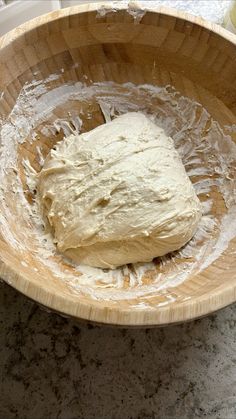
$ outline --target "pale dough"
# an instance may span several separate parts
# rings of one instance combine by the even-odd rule
[[[201,206],[179,156],[174,147],[173,140],[165,135],[163,129],[155,125],[151,120],[141,113],[127,113],[84,134],[70,136],[62,141],[50,153],[39,176],[38,190],[42,201],[44,214],[47,218],[52,229],[59,250],[76,262],[103,268],[113,268],[127,263],[151,261],[155,257],[177,250],[189,241],[195,233],[201,214]]]

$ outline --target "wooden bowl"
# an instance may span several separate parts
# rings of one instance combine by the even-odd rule
[[[175,10],[160,8],[143,10],[133,3],[129,7],[115,3],[105,6],[100,3],[80,6],[52,12],[28,22],[5,35],[0,41],[0,101],[2,140],[1,171],[0,254],[0,274],[5,281],[32,299],[47,307],[69,316],[108,324],[134,326],[164,325],[189,320],[210,313],[235,301],[236,287],[236,249],[234,208],[235,186],[235,168],[233,138],[235,142],[236,106],[236,36],[215,25]],[[194,242],[188,248],[188,253],[183,249],[178,253],[155,261],[151,264],[125,267],[114,273],[72,266],[59,255],[51,253],[46,239],[38,236],[30,208],[34,203],[27,170],[32,166],[36,172],[40,170],[42,160],[67,131],[78,128],[82,119],[82,130],[86,131],[104,122],[104,114],[114,112],[121,113],[128,109],[137,109],[153,115],[173,137],[180,151],[185,148],[186,153],[199,153],[202,171],[196,172],[196,158],[186,163],[184,153],[183,160],[204,204],[207,226],[203,237]]]

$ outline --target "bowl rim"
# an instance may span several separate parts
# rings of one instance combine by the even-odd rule
[[[195,16],[187,12],[170,7],[164,6],[160,6],[148,5],[144,7],[144,4],[135,1],[127,3],[116,3],[118,2],[113,0],[111,1],[106,1],[101,3],[95,2],[76,5],[56,10],[40,15],[23,23],[0,37],[0,49],[1,49],[7,46],[13,41],[19,37],[24,35],[28,32],[46,23],[55,21],[63,17],[90,12],[97,12],[100,10],[126,10],[130,8],[130,10],[159,13],[165,15],[170,16],[188,21],[189,23],[193,23],[211,31],[218,35],[222,36],[226,40],[236,45],[236,34],[233,33],[219,25],[213,22],[208,21],[199,16]]]
[[[140,327],[161,326],[178,323],[195,319],[209,314],[226,306],[236,301],[236,275],[232,277],[232,280],[222,284],[205,294],[183,302],[175,302],[174,307],[171,304],[166,306],[158,306],[154,309],[150,310],[146,309],[138,310],[109,307],[105,305],[99,306],[94,303],[84,303],[78,300],[77,302],[68,295],[66,299],[62,296],[54,294],[51,290],[46,287],[42,288],[40,283],[33,283],[22,274],[17,273],[16,269],[5,262],[0,250],[0,275],[3,280],[21,293],[40,304],[63,315],[76,318],[95,322],[101,324],[105,324],[121,326],[136,326]],[[111,9],[126,10],[131,5],[111,1],[102,3],[93,3],[78,5],[54,11],[37,17],[24,23],[16,28],[7,33],[0,38],[0,50],[4,49],[15,40],[30,31],[46,23],[54,21],[63,17],[97,11],[102,8]],[[152,12],[174,17],[190,22],[209,30],[236,46],[236,35],[230,32],[217,24],[206,21],[200,17],[194,16],[186,12],[163,6],[154,6],[139,4],[135,2],[132,7],[135,5],[135,10],[141,10],[147,12]],[[5,244],[0,240],[4,248]]]

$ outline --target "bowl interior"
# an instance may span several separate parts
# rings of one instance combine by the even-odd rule
[[[133,6],[110,8],[93,5],[72,8],[50,14],[26,24],[1,40],[1,146],[1,194],[2,206],[0,216],[1,239],[0,244],[1,272],[4,279],[33,299],[62,313],[106,323],[133,325],[164,324],[189,319],[209,312],[233,301],[236,281],[236,216],[236,153],[234,124],[236,124],[235,45],[223,29],[211,30],[183,14],[176,17],[170,10],[144,11]],[[38,173],[50,149],[65,136],[73,132],[85,132],[125,112],[139,110],[150,116],[172,136],[203,206],[203,217],[194,239],[178,252],[155,260],[149,264],[136,264],[109,271],[81,266],[74,266],[57,253],[50,237],[44,233],[38,207],[35,201],[35,185],[32,179],[32,169]]]

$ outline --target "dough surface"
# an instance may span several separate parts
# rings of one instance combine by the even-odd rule
[[[160,256],[180,248],[190,240],[194,234],[201,215],[201,206],[171,138],[167,137],[162,129],[157,126],[143,114],[132,112],[118,117],[112,121],[84,134],[70,136],[58,143],[55,150],[51,150],[39,175],[38,190],[44,214],[48,220],[59,250],[76,262],[102,268],[113,268],[128,263],[151,261],[155,257]]]

